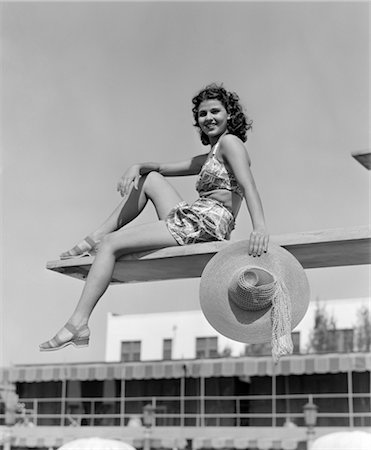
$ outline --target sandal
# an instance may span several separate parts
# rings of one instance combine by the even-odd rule
[[[70,250],[60,254],[60,259],[62,260],[74,258],[79,258],[87,256],[91,256],[95,255],[98,242],[94,241],[90,236],[86,236],[80,243],[75,246]]]
[[[85,325],[78,329],[70,323],[68,321],[61,331],[65,329],[71,333],[71,337],[67,340],[61,340],[58,336],[58,332],[52,339],[41,344],[39,346],[40,351],[53,351],[61,349],[69,345],[73,345],[78,348],[86,347],[89,343],[90,331],[87,325]]]

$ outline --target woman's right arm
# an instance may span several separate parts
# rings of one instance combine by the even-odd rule
[[[177,162],[163,163],[148,162],[135,164],[128,169],[121,178],[117,186],[117,189],[120,193],[123,196],[128,193],[132,182],[137,190],[140,177],[154,171],[158,172],[166,177],[177,176],[195,175],[199,173],[206,159],[207,154],[203,154],[192,158],[189,160]]]

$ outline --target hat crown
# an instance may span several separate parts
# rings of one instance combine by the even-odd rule
[[[271,273],[260,268],[252,266],[247,266],[235,272],[229,284],[228,291],[228,298],[240,308],[247,311],[258,311],[271,306],[273,296],[277,288],[277,281]]]

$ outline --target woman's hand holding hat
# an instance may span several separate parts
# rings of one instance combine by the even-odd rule
[[[265,229],[255,229],[251,232],[249,241],[248,254],[254,256],[261,256],[263,253],[268,251],[268,248],[269,236]]]

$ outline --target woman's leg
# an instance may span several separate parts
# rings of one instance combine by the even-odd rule
[[[149,200],[151,200],[155,208],[158,218],[161,220],[165,219],[171,208],[181,201],[181,197],[171,184],[160,174],[156,172],[152,172],[141,178],[137,190],[132,188],[128,195],[122,200],[118,206],[104,222],[96,230],[89,234],[89,238],[94,242],[98,243],[105,235],[114,231],[122,227],[136,218],[144,208]],[[60,257],[70,257],[77,256],[83,252],[91,250],[93,243],[83,240],[75,247],[67,252],[64,252]]]
[[[164,220],[148,224],[139,225],[134,227],[124,228],[108,234],[104,237],[86,280],[84,288],[78,304],[68,322],[78,330],[85,329],[91,314],[97,303],[106,290],[110,283],[115,265],[116,259],[124,254],[132,253],[138,251],[154,249],[169,246],[174,246],[178,245],[168,230]],[[65,328],[62,328],[55,337],[61,343],[71,340],[72,333]],[[41,345],[41,349],[48,349],[49,344],[45,343]]]

